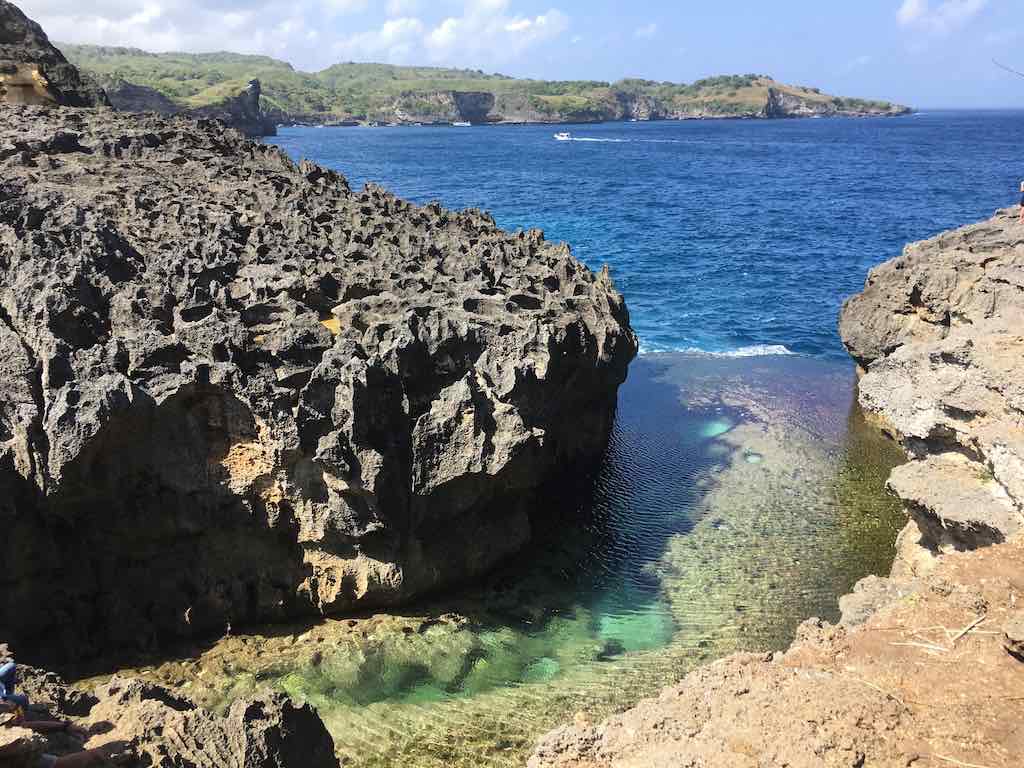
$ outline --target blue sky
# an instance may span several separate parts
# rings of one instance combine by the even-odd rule
[[[993,57],[1024,72],[1024,4],[1019,0],[852,0],[846,3],[799,0],[695,0],[643,2],[608,0],[171,0],[14,0],[56,40],[136,46],[150,50],[233,51],[268,54],[286,59],[302,69],[313,70],[344,60],[465,66],[514,75],[559,79],[615,80],[626,76],[687,82],[711,74],[755,72],[844,95],[888,99],[922,107],[1024,107],[1024,78],[1015,78],[992,65]]]

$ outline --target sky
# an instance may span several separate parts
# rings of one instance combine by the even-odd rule
[[[152,51],[230,51],[265,54],[287,60],[301,70],[314,71],[343,60],[468,67],[525,78],[616,80],[627,76],[686,83],[711,74],[767,73],[784,82],[817,87],[833,94],[890,100],[921,108],[1024,107],[1024,80],[995,67],[993,58],[1024,72],[1024,0],[664,0],[623,2],[610,0],[154,0],[13,0],[56,41],[133,46]]]

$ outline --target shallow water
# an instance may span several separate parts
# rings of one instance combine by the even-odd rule
[[[640,358],[622,389],[614,434],[602,466],[584,496],[553,491],[549,507],[536,510],[536,544],[478,586],[403,612],[225,640],[195,658],[144,668],[143,674],[184,686],[206,704],[218,709],[260,685],[272,685],[318,708],[349,764],[361,766],[519,766],[540,734],[581,712],[594,719],[629,705],[681,677],[696,664],[736,651],[783,648],[803,617],[836,617],[836,598],[863,575],[887,571],[902,513],[882,489],[888,470],[900,459],[894,447],[864,425],[852,407],[853,375],[851,365],[797,357],[719,359],[672,354]]]

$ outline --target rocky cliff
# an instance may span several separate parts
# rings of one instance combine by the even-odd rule
[[[152,88],[131,83],[119,78],[101,79],[112,106],[116,109],[128,112],[152,112],[166,116],[178,114],[183,111],[182,107],[162,93]]]
[[[1020,601],[1024,586],[1024,232],[1014,211],[1005,211],[988,221],[909,246],[901,256],[871,271],[864,291],[844,306],[840,326],[843,341],[861,368],[860,404],[906,450],[911,462],[895,469],[887,485],[904,501],[910,520],[898,540],[896,560],[889,578],[868,577],[839,602],[843,619],[836,627],[812,618],[802,626],[787,653],[734,656],[691,674],[661,695],[595,727],[584,718],[545,737],[529,763],[533,768],[685,765],[729,768],[786,765],[794,768],[875,766],[950,765],[1014,768],[1024,755],[1024,734],[1017,725],[1024,716],[1024,616]]]
[[[284,115],[265,113],[261,103],[262,88],[259,79],[252,79],[246,88],[234,97],[230,97],[210,106],[183,111],[185,115],[192,118],[211,118],[219,120],[226,125],[239,131],[246,136],[257,138],[277,135],[277,124],[284,121]]]
[[[18,8],[6,0],[0,0],[0,103],[58,105],[81,107],[107,105],[107,98],[102,89],[80,76],[78,72],[50,42],[40,26],[26,17]]]
[[[906,501],[913,521],[904,536],[919,541],[932,555],[1004,541],[1018,532],[1024,523],[1024,435],[1021,431],[1024,403],[1024,233],[1014,214],[1006,211],[991,220],[909,246],[902,256],[871,271],[865,291],[844,306],[840,329],[845,344],[864,372],[860,382],[860,401],[865,410],[906,447],[913,461],[895,472],[889,486]]]
[[[605,272],[597,276],[537,231],[505,233],[485,213],[414,206],[374,187],[352,192],[341,176],[306,162],[297,166],[276,148],[249,142],[215,122],[4,105],[0,113],[0,515],[8,546],[0,583],[0,636],[39,657],[81,654],[223,631],[226,626],[389,605],[471,577],[525,546],[541,486],[564,470],[599,457],[605,446],[620,383],[637,348],[623,301]]]
[[[487,123],[495,102],[494,94],[483,92],[436,91],[425,93],[410,92],[401,95],[393,104],[393,114],[386,116],[389,120],[393,119],[405,123],[441,123],[468,122],[476,124]]]

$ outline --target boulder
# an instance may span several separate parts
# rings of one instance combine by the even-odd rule
[[[372,185],[356,193],[339,174],[249,140],[215,122],[9,105],[0,107],[0,514],[8,545],[0,586],[0,629],[19,646],[61,659],[218,633],[231,625],[347,612],[394,604],[472,578],[523,548],[531,536],[531,516],[547,514],[545,483],[565,481],[601,458],[613,419],[618,386],[638,348],[624,303],[606,272],[595,274],[538,231],[506,233],[485,213],[410,204]]]

